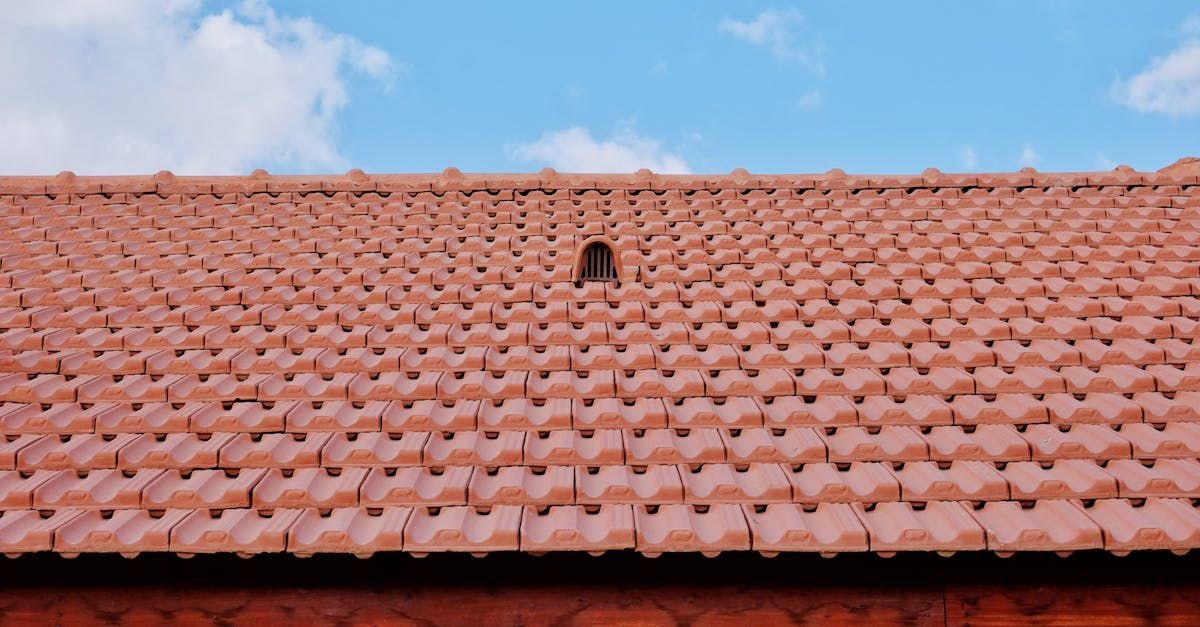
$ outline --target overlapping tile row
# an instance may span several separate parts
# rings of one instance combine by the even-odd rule
[[[931,170],[916,176],[758,176],[743,172],[704,177],[461,174],[316,177],[86,177],[0,178],[0,552],[236,553],[578,551],[812,552],[1166,550],[1184,552],[1200,544],[1200,179],[1185,170],[1143,173],[1120,169],[1106,173],[950,175]],[[618,282],[576,280],[582,247],[599,240],[614,249]]]

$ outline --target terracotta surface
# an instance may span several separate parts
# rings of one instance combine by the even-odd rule
[[[0,177],[0,549],[5,553],[321,553],[553,551],[726,552],[1032,552],[1190,550],[1200,544],[1200,181],[1191,166],[1158,171],[887,176],[631,175],[482,175],[174,177]],[[618,281],[574,282],[581,249],[598,240],[614,248]]]

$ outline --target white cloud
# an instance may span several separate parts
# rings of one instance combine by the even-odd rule
[[[657,173],[689,173],[689,166],[681,156],[665,151],[660,140],[639,135],[628,127],[624,127],[611,137],[601,141],[596,140],[588,129],[575,126],[566,129],[544,133],[537,141],[517,146],[511,150],[513,158],[520,161],[540,163],[565,172],[580,172],[609,173],[632,172],[642,168],[647,168]]]
[[[972,171],[976,169],[978,165],[978,159],[977,154],[973,147],[969,145],[967,145],[962,148],[961,155],[961,165],[965,171]]]
[[[1200,36],[1200,15],[1192,15],[1185,19],[1179,30],[1184,36]]]
[[[1109,158],[1104,152],[1097,152],[1095,160],[1097,168],[1101,170],[1111,170],[1117,167],[1118,163]]]
[[[718,25],[721,31],[754,45],[767,48],[778,60],[798,63],[806,66],[818,73],[824,73],[824,68],[821,59],[824,53],[823,46],[806,32],[800,33],[806,37],[799,37],[796,31],[801,31],[805,20],[804,15],[795,9],[783,10],[769,9],[763,11],[751,21],[740,21],[726,18]]]
[[[399,69],[385,52],[343,34],[333,33],[310,19],[277,15],[264,1],[247,1],[236,9],[216,13],[203,10],[200,0],[73,0],[49,3],[0,0],[0,86],[0,173],[54,173],[63,169],[86,173],[136,173],[170,169],[178,173],[243,173],[265,164],[297,169],[345,167],[335,141],[336,114],[347,104],[347,77],[352,71],[373,78],[385,89]]]
[[[797,108],[804,110],[812,110],[818,108],[823,104],[824,98],[823,94],[820,90],[812,89],[805,92],[798,97],[795,104]]]
[[[1029,144],[1025,144],[1017,160],[1018,166],[1023,167],[1035,167],[1041,160],[1041,155],[1037,152],[1033,146]]]
[[[1152,59],[1147,67],[1129,79],[1115,81],[1112,87],[1113,97],[1119,102],[1137,111],[1149,113],[1163,113],[1174,116],[1187,116],[1200,114],[1200,17],[1193,16],[1184,21],[1179,30],[1186,38],[1178,47],[1165,56]]]

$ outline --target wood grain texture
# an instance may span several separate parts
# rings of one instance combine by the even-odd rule
[[[878,589],[863,587],[609,586],[438,586],[426,587],[386,586],[369,589],[327,587],[213,588],[146,587],[20,588],[0,590],[0,612],[4,624],[235,625],[376,625],[818,625],[845,624],[990,625],[1200,625],[1200,586],[1008,586],[988,585]]]
[[[368,561],[333,555],[302,560],[283,555],[241,559],[219,555],[183,560],[171,555],[146,555],[133,559],[91,554],[69,561],[50,554],[0,562],[0,627],[11,624],[114,625],[442,625],[736,625],[1009,625],[1014,624],[1083,625],[1200,625],[1200,555],[1139,554],[1120,559],[1104,553],[1080,553],[1068,558],[1020,555],[1007,559],[962,553],[950,559],[908,554],[886,560],[870,554],[826,560],[815,556],[783,555],[770,561],[754,555],[726,554],[712,560],[693,555],[668,555],[653,560],[618,552],[601,557],[549,555],[540,559],[517,553],[477,559],[467,556],[433,556],[420,561],[404,555],[378,555]]]
[[[51,588],[8,589],[0,592],[0,611],[6,624],[226,625],[320,624],[478,625],[770,625],[866,623],[944,625],[942,591],[931,588],[881,591],[864,588],[821,589],[665,586],[657,587],[564,586],[455,587],[350,589],[342,588],[228,588],[206,589],[99,587],[73,589]]]
[[[947,625],[1010,625],[1016,622],[1039,625],[1091,625],[1095,626],[1146,625],[1182,625],[1192,626],[1200,624],[1200,585],[1117,585],[1094,586],[1066,585],[1018,586],[949,586],[945,589]]]

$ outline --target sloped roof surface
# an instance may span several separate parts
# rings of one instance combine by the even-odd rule
[[[1190,549],[1200,543],[1200,191],[1194,163],[1161,172],[971,174],[762,176],[745,173],[686,177],[535,174],[290,177],[0,177],[0,552],[275,552],[606,551],[989,551]],[[613,243],[620,282],[573,282],[582,243],[596,238]]]

